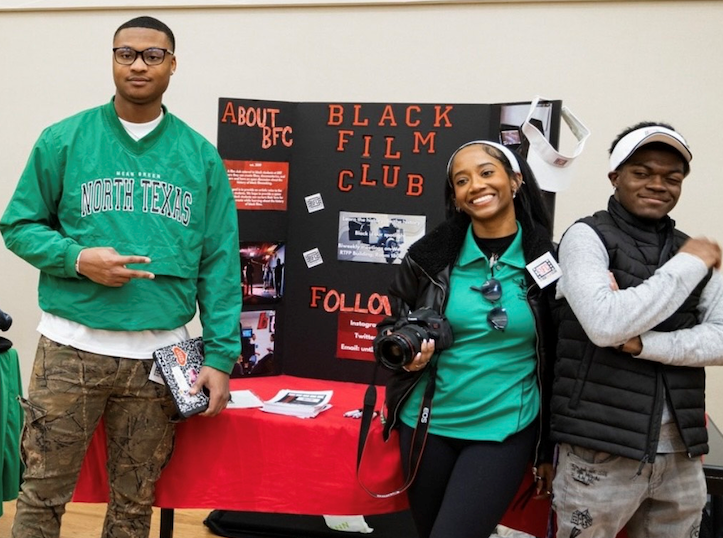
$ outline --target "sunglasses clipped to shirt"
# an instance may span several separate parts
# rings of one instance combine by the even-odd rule
[[[484,298],[494,305],[502,297],[502,286],[499,280],[492,276],[479,287],[472,286],[469,288],[480,293]],[[487,321],[491,328],[498,331],[504,331],[508,325],[509,319],[506,309],[496,304],[487,314]]]

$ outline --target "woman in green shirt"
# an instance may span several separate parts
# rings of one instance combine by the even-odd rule
[[[411,509],[420,538],[488,537],[507,509],[531,461],[537,478],[537,492],[546,495],[551,483],[550,446],[546,441],[549,376],[544,357],[553,358],[547,290],[542,291],[525,267],[532,261],[552,252],[551,223],[534,176],[522,157],[494,142],[473,141],[457,149],[449,160],[446,198],[449,218],[410,248],[391,287],[393,315],[380,324],[378,341],[394,332],[394,324],[419,308],[429,308],[447,317],[454,343],[443,342],[436,350],[434,338],[423,338],[414,354],[401,361],[388,383],[386,435],[391,428],[399,427],[402,456],[407,476],[414,475],[408,493]],[[421,453],[412,449],[415,432],[426,437]]]

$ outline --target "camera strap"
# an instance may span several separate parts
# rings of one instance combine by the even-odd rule
[[[436,386],[436,360],[431,360],[427,367],[428,377],[424,393],[412,439],[409,460],[409,473],[402,486],[392,492],[382,493],[373,492],[363,483],[359,473],[368,434],[377,400],[377,396],[375,380],[378,364],[374,367],[373,381],[366,390],[360,428],[360,434],[357,457],[357,479],[362,488],[371,496],[377,498],[388,498],[406,491],[415,479],[427,439],[429,424],[431,417],[432,401]],[[434,359],[439,354],[435,353]]]

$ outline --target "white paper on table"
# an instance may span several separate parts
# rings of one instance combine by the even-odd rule
[[[252,408],[261,407],[263,404],[262,400],[250,390],[239,390],[235,391],[231,391],[231,400],[227,406],[227,408]]]
[[[368,526],[363,516],[361,515],[333,516],[323,515],[324,519],[328,527],[334,530],[347,532],[372,533],[373,529]]]

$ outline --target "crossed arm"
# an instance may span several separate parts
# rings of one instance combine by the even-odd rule
[[[723,279],[718,271],[714,271],[703,291],[699,305],[700,323],[694,327],[665,333],[650,330],[675,312],[707,273],[710,267],[717,268],[720,264],[720,249],[717,244],[706,239],[690,239],[672,259],[662,266],[648,279],[638,286],[621,290],[610,280],[608,255],[604,246],[595,232],[587,225],[578,222],[570,228],[561,242],[559,256],[563,275],[558,283],[558,295],[566,298],[586,333],[593,343],[601,347],[619,347],[639,358],[683,366],[706,366],[723,364]]]

